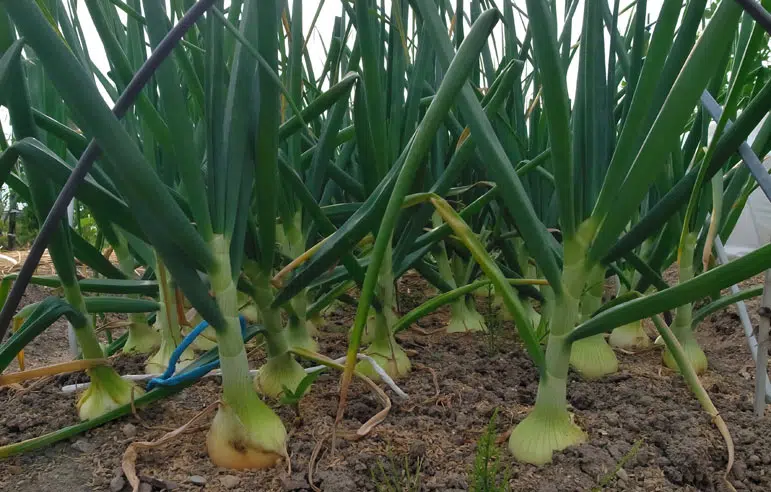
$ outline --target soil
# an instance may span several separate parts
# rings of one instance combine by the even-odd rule
[[[338,379],[333,373],[320,377],[296,409],[271,402],[288,429],[291,476],[285,464],[272,470],[243,472],[217,468],[208,461],[205,446],[206,425],[196,427],[162,447],[140,451],[136,466],[146,491],[167,489],[221,491],[312,490],[308,480],[311,456],[319,450],[313,465],[313,485],[322,491],[397,490],[469,490],[477,445],[494,414],[494,428],[500,450],[498,480],[507,480],[511,490],[556,491],[613,490],[668,491],[727,490],[722,478],[727,460],[726,447],[714,425],[677,374],[662,368],[659,348],[636,354],[618,352],[620,372],[601,380],[586,381],[571,373],[567,395],[577,423],[588,432],[588,442],[556,454],[552,463],[541,468],[514,462],[506,450],[507,431],[527,415],[537,392],[537,372],[508,323],[497,323],[486,299],[480,298],[477,305],[492,327],[491,334],[448,335],[439,330],[449,318],[446,308],[425,318],[398,337],[413,362],[413,374],[397,383],[410,397],[405,401],[386,388],[393,405],[388,417],[367,436],[356,441],[345,438],[383,407],[365,384],[355,381],[334,454],[328,445],[337,405]],[[19,492],[130,490],[120,471],[121,456],[132,441],[151,441],[180,426],[218,398],[220,378],[206,378],[181,393],[130,416],[43,449],[0,461],[0,489]],[[696,333],[710,361],[710,370],[701,380],[730,429],[736,449],[736,462],[728,479],[737,490],[771,491],[771,411],[760,421],[752,414],[753,364],[734,307],[705,319]],[[34,437],[77,422],[74,396],[60,393],[61,385],[82,380],[82,376],[64,375],[21,388],[0,388],[0,445]],[[29,346],[26,355],[29,368],[67,360],[66,324],[59,321]],[[320,339],[322,352],[333,357],[343,356],[354,310],[342,304],[327,316]],[[408,275],[399,282],[400,308],[405,313],[427,298],[428,288],[415,276]],[[121,373],[141,372],[141,358],[120,356],[112,360]],[[39,300],[47,292],[32,286],[24,302]],[[756,323],[757,299],[748,305]],[[262,363],[259,349],[251,360],[255,367]]]

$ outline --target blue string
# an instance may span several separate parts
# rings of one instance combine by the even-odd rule
[[[219,359],[195,368],[186,371],[176,376],[173,376],[177,363],[182,354],[195,339],[210,325],[204,320],[198,325],[185,337],[172,353],[166,371],[160,376],[150,379],[146,386],[148,391],[157,386],[173,386],[194,381],[200,378],[212,370],[218,368],[220,364]],[[243,316],[239,315],[239,319],[242,337],[245,336],[246,328],[246,320]]]

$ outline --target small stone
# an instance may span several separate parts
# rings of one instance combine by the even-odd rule
[[[220,482],[225,489],[232,489],[238,486],[240,482],[240,478],[236,476],[230,475],[226,475],[219,478]]]
[[[128,438],[132,438],[136,436],[137,435],[137,431],[136,426],[130,423],[128,423],[121,427],[121,429],[124,435]]]
[[[206,484],[207,482],[206,478],[203,477],[198,475],[194,475],[189,477],[189,482],[195,485],[202,486]]]
[[[153,489],[151,485],[147,483],[141,483],[139,488],[139,492],[152,492]]]
[[[84,439],[79,439],[71,445],[72,448],[82,453],[89,453],[93,452],[96,448],[96,446]]]
[[[624,481],[628,481],[629,479],[628,473],[622,468],[620,468],[617,472],[616,470],[616,475],[618,479]]]
[[[761,461],[760,457],[757,455],[754,454],[750,456],[749,457],[747,461],[748,461],[749,465],[753,466],[758,465]]]
[[[122,475],[118,475],[113,478],[110,482],[109,488],[111,492],[120,492],[125,485],[126,481]]]

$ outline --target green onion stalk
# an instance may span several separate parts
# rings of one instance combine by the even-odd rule
[[[539,337],[544,334],[544,330],[547,325],[547,321],[549,318],[538,312],[533,305],[532,300],[525,296],[520,296],[520,300],[526,310],[528,318],[534,330]],[[503,320],[513,321],[509,312],[502,306],[499,312]],[[534,276],[531,278],[538,278]]]
[[[318,344],[311,336],[317,332],[314,325],[306,317],[306,313],[308,304],[307,289],[302,289],[290,302],[286,337],[290,347],[299,348],[312,352],[318,352]],[[293,219],[277,227],[277,242],[282,253],[289,258],[297,258],[305,252],[305,243],[302,231],[302,211],[298,210],[295,214]]]
[[[217,346],[216,337],[216,330],[211,326],[207,326],[191,344],[192,349],[197,352],[205,352]],[[191,330],[196,327],[205,319],[197,313],[189,321],[190,328]],[[251,323],[255,323],[247,316],[246,319]],[[188,330],[182,329],[183,334]],[[238,311],[242,314],[244,312]]]
[[[141,313],[131,313],[128,315],[129,321],[128,332],[128,336],[123,348],[123,353],[150,353],[160,345],[160,336],[147,322],[145,314]],[[119,262],[120,270],[130,279],[135,277],[134,268],[134,260],[128,248],[127,242],[124,236],[116,231],[117,239],[113,247]],[[139,295],[133,295],[129,297],[139,298]]]
[[[204,328],[204,330],[192,341],[191,346],[195,352],[204,352],[216,347],[216,330],[210,324]],[[198,312],[193,309],[188,299],[183,296],[182,300],[187,326],[182,326],[182,331],[183,335],[190,331],[199,325],[204,319]],[[238,299],[239,306],[247,306],[251,299],[245,294],[238,292]],[[255,324],[258,322],[253,320],[250,313],[246,318],[249,323]],[[244,315],[244,313],[249,311],[248,307],[239,310],[240,314]]]
[[[675,318],[671,328],[681,345],[691,365],[698,375],[707,371],[708,364],[706,356],[694,336],[692,323],[693,317],[693,307],[691,303],[687,303],[677,308]],[[693,233],[688,233],[683,241],[678,263],[679,271],[679,283],[686,282],[694,277],[693,259],[697,240],[697,235]],[[678,371],[678,365],[668,348],[664,352],[663,357],[664,365],[673,370]]]
[[[177,310],[177,301],[173,281],[169,272],[159,257],[156,257],[156,273],[159,287],[160,309],[156,318],[160,335],[160,345],[158,349],[146,362],[145,371],[149,374],[161,374],[165,372],[172,354],[182,340],[181,330]],[[192,347],[188,347],[179,358],[176,366],[176,370],[182,369],[193,361],[195,357]]]
[[[194,351],[204,352],[216,347],[216,330],[210,326],[207,326],[193,342],[191,345]],[[204,319],[201,318],[196,322],[189,323],[191,327],[194,328]],[[246,320],[249,320],[248,316]]]
[[[372,339],[365,352],[377,362],[380,367],[384,369],[389,376],[396,379],[407,375],[411,369],[411,363],[406,353],[398,343],[392,329],[398,319],[396,308],[394,282],[392,263],[392,246],[389,242],[378,277],[375,292],[381,303],[381,309],[373,308],[374,314],[367,320],[372,332]],[[377,381],[380,377],[367,361],[361,361],[356,368],[360,372],[370,378]]]
[[[715,149],[716,141],[714,137],[717,131],[716,124],[711,124],[707,126],[705,152],[697,152],[693,158],[694,165],[699,160],[699,172],[696,183],[691,192],[685,214],[677,249],[678,285],[694,278],[694,257],[698,239],[697,214],[698,205],[702,196],[702,186],[708,163]],[[671,330],[681,345],[684,353],[697,375],[706,372],[708,366],[707,357],[699,345],[693,333],[693,305],[689,302],[677,307]],[[662,356],[663,362],[669,368],[675,371],[680,371],[676,361],[670,350],[666,348]],[[710,239],[706,238],[704,246],[706,252],[711,252]],[[718,208],[722,207],[722,197],[712,205]],[[729,90],[727,108],[731,103],[733,91]],[[726,111],[720,121],[721,128],[729,111]],[[715,231],[711,223],[710,230]],[[721,175],[720,170],[715,176]]]
[[[207,436],[207,449],[212,462],[219,466],[234,469],[267,468],[273,466],[281,457],[287,457],[286,444],[287,432],[280,419],[259,397],[253,389],[238,316],[237,292],[231,274],[228,242],[222,234],[214,234],[210,243],[216,265],[209,273],[211,284],[220,310],[225,320],[225,326],[216,326],[220,361],[223,377],[222,401]]]
[[[618,370],[618,362],[615,354],[604,338],[604,334],[598,334],[573,342],[570,358],[570,365],[583,377],[591,379],[598,378],[614,373]],[[602,297],[604,289],[604,277],[605,269],[599,265],[595,265],[590,271],[588,275],[587,287],[581,297],[580,308],[580,321],[588,320],[592,315],[602,304]]]
[[[531,261],[523,240],[519,237],[515,237],[512,241],[518,267],[522,273],[524,278],[538,278],[538,274],[537,265]],[[539,338],[545,333],[542,333],[548,324],[549,316],[542,316],[542,314],[535,310],[532,299],[526,296],[519,295],[520,301],[525,308],[532,326]],[[503,299],[500,294],[496,294],[494,298],[494,304],[498,309],[498,316],[504,321],[513,321],[513,317],[509,311],[505,307]],[[540,286],[542,292],[546,289],[550,289],[548,285]]]
[[[643,320],[636,320],[617,327],[611,333],[607,342],[615,348],[634,351],[648,349],[651,344],[650,338],[643,327]],[[640,247],[639,254],[640,258],[646,258],[655,251],[654,249],[658,242],[656,237],[649,237],[645,239]],[[623,272],[630,281],[630,285],[638,285],[642,278],[640,273],[632,268],[628,268]],[[616,276],[618,284],[616,297],[629,293],[630,289]]]
[[[363,343],[371,343],[375,338],[376,327],[377,321],[377,311],[374,307],[370,308],[368,317],[365,325],[362,332],[361,339]]]
[[[91,384],[80,397],[77,403],[78,414],[81,420],[88,420],[96,418],[129,403],[145,393],[132,383],[121,378],[112,367],[104,366],[99,366],[87,370]],[[77,283],[68,285],[62,282],[65,297],[69,303],[84,315],[81,319],[72,323],[81,352],[85,359],[95,359],[104,357],[104,352],[95,334],[90,316],[87,313],[84,299]]]
[[[567,409],[567,381],[569,364],[571,360],[571,344],[566,340],[579,318],[580,303],[588,275],[585,264],[587,247],[585,240],[580,236],[564,240],[564,259],[561,294],[556,297],[545,356],[545,363],[541,373],[535,405],[527,417],[514,428],[509,439],[509,449],[517,460],[540,465],[551,461],[552,453],[583,442],[587,439],[587,435],[574,423]]]
[[[645,331],[642,324],[642,320],[637,320],[615,328],[608,339],[608,343],[613,347],[626,350],[643,350],[649,348],[651,343],[650,338]]]
[[[466,295],[450,304],[451,317],[446,329],[447,333],[456,333],[485,332],[488,330],[483,316],[477,311],[473,295]]]
[[[255,303],[249,295],[239,291],[237,294],[237,300],[239,308],[239,314],[244,317],[247,323],[255,325],[263,322]],[[194,351],[203,352],[210,350],[217,346],[216,337],[216,330],[211,326],[207,326],[191,344]],[[198,313],[193,311],[192,318],[188,320],[191,330],[200,324],[205,319]],[[185,309],[190,309],[187,299],[184,299],[185,305]],[[185,333],[185,328],[182,333]]]
[[[485,320],[481,313],[478,312],[475,299],[473,295],[466,295],[461,298],[455,309],[460,310],[459,319],[463,320],[462,328],[461,332],[476,331],[486,332],[487,328]],[[455,285],[467,284],[470,282],[474,264],[473,259],[465,260],[460,255],[454,255],[452,259],[452,264],[455,281]],[[450,333],[455,332],[452,326],[449,326],[447,331]],[[483,233],[479,237],[484,241],[485,234]],[[456,306],[454,304],[451,309]]]
[[[255,387],[261,394],[278,399],[286,390],[295,391],[300,383],[305,377],[304,369],[295,359],[290,350],[290,345],[287,333],[283,326],[280,309],[272,306],[274,295],[270,280],[270,275],[262,270],[259,264],[251,260],[244,260],[244,271],[251,281],[253,288],[252,296],[259,309],[265,330],[264,334],[267,354],[267,361],[260,369],[254,380]]]
[[[467,294],[460,297],[450,303],[451,316],[446,328],[447,333],[465,333],[483,331],[487,331],[487,327],[482,315],[477,311],[473,294]],[[471,274],[473,262],[464,262],[460,256],[454,255],[450,262],[446,248],[443,242],[437,245],[434,251],[439,273],[443,280],[451,286],[453,290],[458,288],[459,284],[467,284]],[[434,227],[441,225],[441,217],[435,212],[433,217]]]
[[[362,335],[362,341],[366,343],[374,343],[377,339],[382,349],[386,340],[385,330],[378,331],[379,325],[391,327],[395,324],[399,317],[396,304],[396,299],[394,289],[394,279],[391,271],[384,271],[378,275],[377,292],[383,297],[378,297],[382,303],[382,311],[372,306]],[[376,379],[376,375],[371,377]],[[362,367],[366,365],[362,363]]]
[[[528,300],[522,299],[523,304],[530,314],[530,318],[534,328],[534,332],[538,340],[545,340],[549,332],[550,321],[553,317],[555,305],[555,296],[554,291],[549,284],[539,286],[543,299],[540,306],[540,312],[534,309]],[[543,278],[537,276],[535,278]]]
[[[239,313],[251,324],[260,324],[262,320],[259,310],[251,297],[244,293],[238,292]]]
[[[637,320],[617,327],[612,331],[607,341],[612,347],[627,350],[643,350],[649,348],[651,344],[650,338],[643,327],[642,320]],[[621,284],[618,290],[617,296],[623,295],[629,292],[629,288]],[[643,249],[653,241],[647,240],[643,244]],[[631,276],[636,280],[639,274],[635,273]],[[632,285],[637,283],[633,281]]]

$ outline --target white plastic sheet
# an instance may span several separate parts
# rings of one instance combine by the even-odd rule
[[[725,243],[725,249],[729,259],[745,255],[771,242],[771,203],[759,187],[750,195],[733,231]],[[749,136],[748,143],[753,144],[763,120]],[[763,161],[763,166],[767,171],[771,166],[771,156],[767,156]]]

